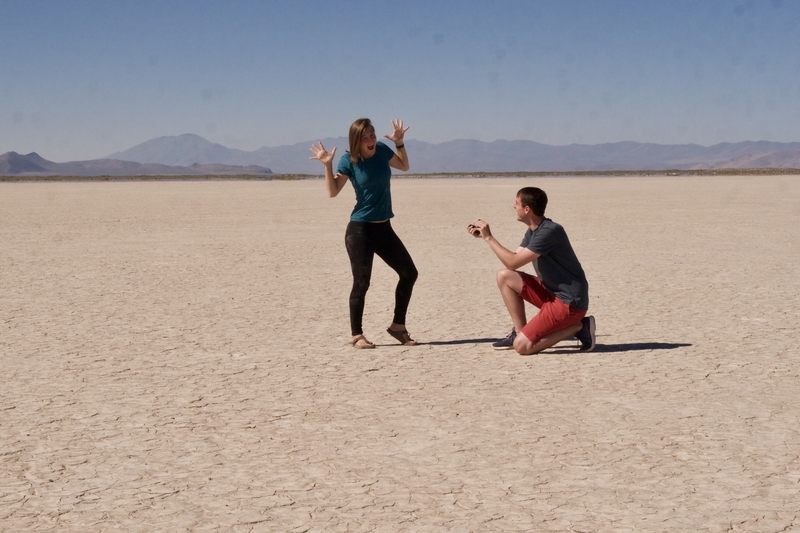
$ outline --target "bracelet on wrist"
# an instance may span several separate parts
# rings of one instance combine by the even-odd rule
[[[400,149],[404,148],[404,144],[397,144],[396,147],[396,149]]]

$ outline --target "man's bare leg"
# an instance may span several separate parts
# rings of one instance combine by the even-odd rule
[[[518,334],[527,323],[525,310],[524,301],[519,295],[523,287],[523,283],[522,278],[518,272],[507,269],[502,269],[497,272],[497,284],[504,302],[510,315],[515,330]]]
[[[582,327],[581,322],[550,334],[533,343],[520,332],[527,323],[525,309],[525,302],[519,295],[523,287],[522,278],[518,272],[507,269],[497,271],[497,284],[513,323],[517,335],[514,341],[513,348],[521,355],[528,355],[540,352],[552,346],[565,339],[575,335]]]
[[[519,331],[514,341],[513,348],[521,355],[530,355],[544,350],[567,338],[575,335],[582,327],[582,322],[578,323],[547,335],[540,339],[536,343],[532,343],[524,334]]]

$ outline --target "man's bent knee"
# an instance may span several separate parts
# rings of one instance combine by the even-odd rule
[[[497,271],[496,278],[498,287],[508,286],[512,287],[521,286],[522,282],[522,279],[518,272],[508,269],[502,269]]]
[[[529,340],[524,334],[525,333],[518,332],[515,339],[514,338],[513,347],[516,352],[521,355],[529,355],[533,353],[534,343]]]

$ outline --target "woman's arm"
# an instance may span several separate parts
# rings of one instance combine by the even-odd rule
[[[327,152],[320,141],[318,147],[313,143],[310,149],[315,155],[309,158],[318,160],[323,163],[325,170],[325,178],[326,186],[329,196],[333,197],[337,196],[348,180],[347,176],[339,173],[334,174],[332,168],[332,163],[336,150],[335,146],[332,152]]]
[[[389,165],[393,168],[403,171],[407,171],[410,167],[406,150],[404,146],[404,134],[409,128],[407,127],[403,130],[403,122],[399,119],[392,120],[393,131],[392,136],[384,135],[384,137],[394,142],[396,146],[396,153],[389,161]]]

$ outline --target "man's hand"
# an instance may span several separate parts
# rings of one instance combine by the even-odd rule
[[[480,219],[479,219],[476,224],[472,224],[468,225],[467,231],[472,235],[477,238],[487,238],[491,236],[491,232],[488,223]]]
[[[489,224],[481,219],[479,219],[476,224],[476,227],[479,231],[479,236],[486,239],[492,236]]]

